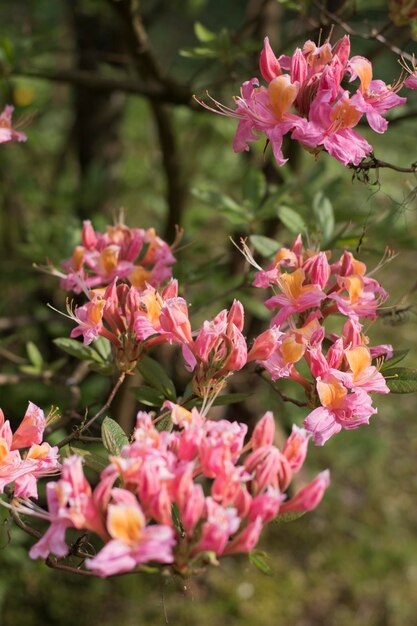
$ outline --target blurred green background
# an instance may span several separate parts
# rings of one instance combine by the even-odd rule
[[[193,326],[239,297],[247,308],[246,332],[249,337],[266,327],[261,293],[254,294],[243,277],[244,264],[228,237],[267,236],[288,245],[301,223],[315,240],[323,231],[323,215],[336,217],[329,239],[338,250],[347,247],[373,267],[387,245],[401,254],[377,275],[399,308],[369,328],[373,343],[393,343],[397,349],[411,349],[404,364],[416,367],[415,240],[417,233],[415,176],[388,170],[371,171],[366,179],[322,154],[318,161],[294,144],[283,145],[290,162],[280,170],[260,140],[249,154],[235,155],[231,148],[236,122],[210,114],[192,100],[192,94],[205,98],[206,88],[215,99],[230,104],[242,81],[258,75],[257,58],[267,33],[277,53],[289,53],[308,38],[326,37],[333,23],[333,42],[350,26],[353,54],[366,54],[374,62],[374,76],[392,83],[401,71],[393,45],[412,55],[415,23],[406,17],[405,2],[330,0],[323,3],[267,0],[131,0],[3,0],[0,6],[0,105],[14,103],[16,121],[28,135],[27,143],[0,146],[0,405],[11,421],[19,421],[29,399],[46,408],[53,403],[65,411],[74,399],[67,382],[76,365],[54,346],[51,339],[69,334],[70,324],[45,306],[49,302],[63,311],[66,299],[55,278],[36,271],[31,264],[60,263],[79,241],[82,219],[91,219],[98,230],[111,222],[123,206],[128,226],[153,227],[172,242],[177,224],[186,229],[174,271],[193,306]],[[271,524],[258,546],[268,551],[272,575],[266,577],[244,558],[224,558],[220,567],[192,580],[135,575],[104,581],[62,574],[26,557],[30,540],[3,515],[0,557],[0,623],[7,626],[151,624],[241,626],[408,626],[416,623],[417,547],[417,421],[414,395],[378,398],[379,412],[368,427],[341,433],[322,448],[312,448],[303,480],[329,466],[333,483],[319,509],[290,524]],[[415,140],[416,96],[411,93],[406,107],[390,115],[394,121],[384,137],[361,128],[380,159],[407,167],[417,159]],[[294,420],[301,424],[303,410],[283,403],[267,385],[244,373],[233,378],[232,391],[255,389],[255,399],[229,408],[226,416],[251,423],[271,407],[284,432]],[[110,380],[84,370],[80,375],[80,406],[99,405],[109,388]],[[111,412],[129,431],[138,405],[126,386]],[[180,390],[186,383],[185,373],[173,351],[158,353]],[[33,341],[44,358],[37,372],[27,346]],[[270,197],[269,209],[262,211],[256,189],[260,186]],[[283,219],[282,206],[298,214],[298,223]],[[257,252],[266,254],[264,240],[255,238]]]

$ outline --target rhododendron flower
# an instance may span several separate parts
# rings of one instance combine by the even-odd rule
[[[62,277],[61,286],[65,289],[81,293],[84,284],[87,288],[93,288],[111,283],[116,278],[127,281],[137,289],[142,290],[148,286],[159,287],[172,275],[171,266],[176,261],[167,243],[157,236],[155,230],[131,229],[119,222],[114,226],[108,226],[105,234],[94,230],[89,220],[84,222],[82,233],[82,245],[75,247],[72,257],[62,264],[66,274],[54,272]]]
[[[350,49],[349,37],[345,36],[332,47],[329,41],[318,47],[314,42],[308,41],[290,56],[282,55],[277,59],[266,36],[260,56],[260,73],[268,85],[260,87],[257,77],[244,82],[239,96],[235,97],[236,109],[229,108],[214,100],[214,108],[200,101],[201,105],[213,112],[239,120],[232,148],[237,152],[250,149],[248,143],[259,138],[257,133],[263,134],[271,144],[278,166],[286,162],[281,149],[283,136],[291,132],[291,138],[299,142],[317,155],[323,149],[345,165],[358,165],[372,150],[371,145],[353,129],[365,113],[372,130],[381,133],[386,130],[388,123],[382,116],[390,109],[404,104],[406,100],[395,94],[404,85],[401,80],[392,87],[379,80],[372,80],[372,63],[364,57],[354,56],[349,61]],[[346,75],[352,82],[357,76],[361,80],[359,89],[354,93],[341,89],[341,83]],[[413,88],[414,83],[411,77],[405,84]]]
[[[322,300],[326,298],[326,294],[322,290],[319,285],[305,284],[305,272],[300,268],[291,273],[286,273],[282,274],[278,282],[282,294],[274,296],[269,299],[265,302],[265,306],[269,309],[279,308],[280,309],[276,316],[271,320],[271,325],[279,326],[290,316],[296,313],[301,313],[311,308],[319,306]]]
[[[172,551],[175,544],[174,530],[170,526],[158,525],[146,526],[146,521],[142,510],[133,494],[123,489],[114,488],[111,492],[112,500],[107,509],[107,516],[106,527],[111,539],[99,553],[93,559],[87,559],[86,564],[91,570],[101,576],[108,576],[114,574],[133,570],[137,565],[153,561],[164,563],[172,563],[174,559]]]
[[[352,393],[348,393],[348,390],[336,376],[337,371],[332,370],[322,378],[317,378],[317,391],[322,406],[312,411],[304,421],[305,429],[312,433],[314,442],[318,445],[322,445],[333,435],[337,433],[342,429],[354,429],[363,424],[369,424],[369,417],[378,411],[372,407],[371,397],[360,387],[353,389]]]
[[[14,496],[25,498],[32,497],[37,498],[37,478],[54,474],[60,466],[58,459],[58,447],[51,447],[47,442],[42,442],[46,421],[43,411],[33,403],[29,402],[25,416],[14,434],[12,432],[9,421],[5,421],[3,413],[0,408],[0,494],[7,484],[14,483]],[[24,453],[20,450],[29,448]]]
[[[294,428],[281,453],[273,444],[275,426],[271,412],[264,415],[245,447],[246,425],[225,420],[215,421],[206,418],[194,408],[191,412],[177,405],[166,403],[165,408],[172,410],[173,432],[158,432],[151,415],[139,412],[132,442],[123,447],[119,456],[110,456],[110,463],[103,471],[98,485],[92,490],[83,473],[81,459],[75,456],[65,459],[60,480],[47,485],[48,512],[21,504],[17,510],[51,521],[49,529],[30,551],[32,558],[47,557],[50,552],[61,558],[69,552],[65,539],[66,528],[85,529],[97,534],[105,544],[96,556],[86,559],[86,566],[101,577],[134,570],[142,564],[151,562],[169,565],[182,574],[192,572],[196,558],[203,562],[210,552],[217,556],[253,550],[264,526],[278,514],[286,496],[284,492],[303,463],[307,449],[308,435],[301,429]],[[319,502],[318,488],[313,485],[302,498],[304,508],[310,510]],[[187,444],[187,459],[181,454],[183,443],[191,435],[194,441],[193,445]],[[236,322],[240,325],[238,307],[234,312]],[[321,483],[321,496],[326,487]],[[120,486],[113,487],[117,480]]]
[[[0,143],[6,143],[12,141],[16,141],[21,142],[26,141],[27,138],[25,134],[17,131],[12,128],[12,114],[14,110],[14,107],[10,105],[6,105],[6,106],[0,115]]]

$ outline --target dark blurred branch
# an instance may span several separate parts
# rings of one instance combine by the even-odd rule
[[[111,92],[113,91],[140,95],[158,103],[181,104],[191,107],[199,111],[199,109],[193,100],[191,92],[185,87],[178,85],[175,90],[170,90],[166,87],[159,85],[147,85],[138,83],[131,79],[123,79],[103,76],[96,72],[77,70],[52,70],[28,68],[18,68],[13,70],[12,75],[64,83],[75,85],[88,87],[92,89]]]
[[[184,177],[181,166],[181,157],[178,149],[174,125],[170,111],[160,103],[150,99],[150,105],[157,128],[162,155],[163,166],[165,171],[167,190],[168,216],[165,229],[165,238],[175,237],[175,225],[180,224],[185,205],[186,189]],[[130,51],[133,64],[138,74],[150,88],[162,88],[174,93],[180,89],[181,93],[183,88],[169,78],[164,76],[149,46],[147,35],[140,14],[140,0],[108,0],[123,22],[125,29],[127,46]]]

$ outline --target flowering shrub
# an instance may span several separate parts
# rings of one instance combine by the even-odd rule
[[[294,494],[293,478],[303,467],[310,439],[319,446],[340,431],[358,428],[377,412],[370,394],[405,390],[394,383],[404,375],[389,365],[401,359],[389,344],[372,346],[362,323],[375,320],[388,295],[373,274],[394,256],[389,251],[373,271],[346,249],[337,258],[333,250],[320,250],[319,244],[305,246],[300,234],[289,248],[275,245],[272,261],[263,269],[244,239],[240,250],[254,270],[253,288],[273,290],[264,305],[272,313],[269,327],[255,337],[245,337],[245,307],[238,299],[196,328],[182,287],[173,276],[174,250],[151,229],[128,228],[121,220],[103,233],[95,231],[90,221],[84,221],[80,243],[60,269],[49,268],[60,280],[61,289],[75,293],[76,300],[67,298],[67,316],[75,325],[69,336],[55,340],[58,345],[103,375],[118,376],[107,401],[93,416],[76,414],[78,425],[53,447],[45,440],[53,431],[54,411],[46,419],[43,410],[31,403],[15,434],[0,410],[0,492],[6,494],[2,500],[22,529],[39,538],[29,551],[32,558],[44,558],[49,565],[76,573],[105,577],[126,572],[167,568],[186,576],[226,555],[253,552],[265,525],[275,519],[291,519],[317,508],[329,484],[329,470],[324,470]],[[269,87],[259,87],[257,78],[244,83],[234,111],[216,103],[219,113],[239,119],[234,145],[235,151],[248,150],[247,142],[258,138],[254,131],[265,134],[279,165],[285,163],[281,149],[283,136],[287,134],[318,155],[323,149],[345,165],[359,165],[373,148],[353,129],[364,115],[372,129],[381,134],[388,128],[384,113],[406,101],[395,93],[404,86],[415,88],[416,70],[392,87],[372,78],[372,64],[366,57],[350,56],[350,38],[344,37],[333,48],[327,40],[320,48],[308,41],[291,56],[276,57],[266,37],[260,59],[260,71]],[[214,404],[223,405],[240,398],[223,394],[234,374],[244,369],[267,380],[282,398],[307,409],[302,428],[295,424],[282,445],[277,447],[274,416],[268,411],[248,434],[248,424],[209,417]],[[135,429],[128,436],[116,421],[104,416],[126,377],[138,369],[149,386],[141,385],[136,391],[141,402],[156,409],[151,412],[138,411]],[[183,368],[191,376],[181,396],[161,365],[150,357],[148,352],[160,343],[181,351]],[[12,107],[7,106],[0,117],[0,142],[23,141],[26,137],[11,128]],[[302,401],[284,395],[278,385],[287,379],[299,384],[305,396]],[[37,480],[54,474],[60,477],[46,484],[46,507],[38,504]],[[43,536],[21,519],[22,514],[50,522]],[[84,565],[73,569],[66,557],[81,556]],[[73,446],[77,442],[99,445],[99,452]],[[359,81],[353,94],[340,85],[345,82]],[[88,435],[102,417],[100,438]]]

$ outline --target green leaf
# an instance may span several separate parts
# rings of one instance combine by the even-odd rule
[[[171,413],[167,413],[167,414],[164,418],[157,422],[155,426],[156,428],[159,432],[166,431],[171,431],[173,427],[173,421],[172,423]]]
[[[193,189],[192,191],[193,195],[202,201],[221,210],[227,210],[232,211],[238,214],[241,214],[245,212],[245,209],[232,198],[226,195],[216,191],[207,189]]]
[[[99,455],[94,453],[89,450],[84,449],[76,447],[69,445],[68,447],[70,452],[84,459],[84,464],[89,468],[99,473],[108,466],[108,460],[107,460]]]
[[[104,376],[109,376],[113,375],[115,371],[115,367],[113,363],[102,363],[90,362],[89,367],[91,370],[99,373]]]
[[[321,232],[323,236],[323,243],[327,243],[331,239],[335,226],[335,218],[332,204],[328,198],[320,191],[315,194],[313,201],[313,211],[316,218],[318,228]]]
[[[83,344],[73,339],[65,337],[53,339],[53,342],[61,349],[72,356],[81,360],[95,361],[99,363],[103,362],[99,354],[91,347]]]
[[[392,393],[404,394],[417,392],[417,370],[403,367],[398,368],[391,368],[384,371],[384,375],[388,387]]]
[[[20,365],[19,370],[23,373],[30,375],[38,376],[40,373],[40,371],[38,367],[33,365]]]
[[[280,244],[271,238],[260,235],[250,235],[249,239],[256,251],[264,257],[268,258],[274,255],[280,247]]]
[[[306,225],[303,219],[297,212],[290,208],[286,206],[280,206],[278,209],[278,215],[281,221],[288,230],[293,234],[297,235],[306,231]]]
[[[394,351],[391,359],[384,361],[384,363],[380,371],[383,372],[391,368],[395,365],[402,361],[407,355],[409,353],[409,349],[404,349],[406,350],[402,350]]]
[[[100,336],[92,342],[94,348],[101,357],[103,361],[107,361],[111,360],[112,354],[112,350],[111,345],[109,340],[104,337]]]
[[[163,403],[165,399],[164,394],[157,390],[152,387],[144,386],[135,388],[130,386],[129,391],[133,394],[138,401],[145,405],[153,407],[160,407]]]
[[[26,345],[26,349],[28,357],[31,363],[38,371],[42,370],[43,363],[43,359],[42,355],[37,347],[33,342],[29,341]]]
[[[266,552],[259,550],[251,550],[248,555],[250,562],[258,569],[264,574],[268,576],[272,575],[273,573],[271,569],[266,560],[267,554]]]
[[[175,387],[171,379],[167,375],[162,366],[155,360],[148,356],[144,356],[137,366],[144,379],[150,386],[164,394],[164,396],[173,401],[176,401],[176,392]]]
[[[305,515],[305,512],[296,512],[292,513],[283,513],[278,515],[273,521],[280,523],[281,522],[287,523],[292,522],[298,519],[304,515]]]
[[[267,186],[265,177],[262,171],[253,169],[251,169],[244,178],[242,188],[242,194],[245,201],[248,201],[248,205],[256,209],[266,194]]]
[[[179,51],[180,56],[187,58],[215,58],[218,56],[218,52],[211,48],[205,47],[207,48],[197,47],[192,47],[188,48],[184,48]]]
[[[105,417],[101,427],[101,433],[104,445],[111,455],[119,455],[123,447],[129,443],[128,437],[118,423],[109,417]]]
[[[195,22],[194,27],[194,31],[197,38],[200,42],[205,43],[213,41],[217,38],[216,34],[211,31],[200,22]]]

